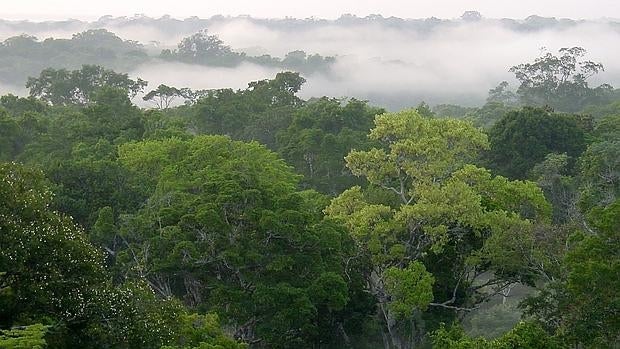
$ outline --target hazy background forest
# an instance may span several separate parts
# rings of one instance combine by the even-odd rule
[[[177,19],[171,17],[151,18],[143,16],[123,17],[106,16],[92,22],[73,20],[44,22],[0,21],[0,40],[26,33],[37,38],[37,44],[24,41],[20,52],[17,47],[3,55],[0,83],[8,91],[24,93],[23,82],[46,67],[75,69],[86,63],[97,64],[147,80],[152,90],[160,84],[198,89],[219,88],[244,88],[248,81],[270,78],[284,68],[303,72],[307,82],[299,93],[304,98],[328,96],[363,98],[392,110],[415,106],[422,101],[432,104],[454,103],[469,106],[483,105],[488,90],[504,79],[515,87],[516,82],[507,68],[536,58],[544,47],[553,52],[563,47],[585,47],[593,58],[606,63],[605,71],[593,78],[594,83],[606,82],[615,86],[620,80],[620,68],[616,63],[616,48],[608,43],[617,41],[620,34],[620,22],[613,20],[579,20],[548,18],[533,15],[523,19],[490,19],[472,11],[456,19],[423,18],[419,19],[406,19],[376,15],[360,18],[353,15],[344,15],[335,20],[305,19],[260,19],[249,17],[223,17]],[[205,29],[222,41],[220,48],[231,52],[211,53],[225,58],[202,61],[162,56],[162,50],[175,50],[182,39]],[[72,39],[74,35],[91,29],[106,29],[125,42],[100,34],[98,39],[77,37],[70,41],[45,39]]]
[[[47,21],[23,5],[8,8],[0,23],[0,348],[137,348],[172,349],[353,348],[414,349],[618,348],[620,333],[620,23],[620,9],[612,2],[601,0],[598,7],[565,0],[563,8],[537,7],[542,13],[512,18],[472,11],[441,19],[451,1],[437,0],[441,5],[419,6],[437,17],[408,18],[411,4],[385,5],[383,15],[361,15],[360,10],[326,19],[313,16],[322,6],[305,4],[307,16],[287,17],[274,7],[269,16],[246,3],[257,15],[171,16],[117,15],[126,8],[111,1],[114,14],[92,19],[96,6],[80,19],[69,19],[58,6],[42,6],[56,17]],[[554,13],[583,13],[571,20]],[[330,14],[345,5],[336,1]],[[498,6],[478,1],[487,10]],[[73,11],[86,10],[75,2]]]

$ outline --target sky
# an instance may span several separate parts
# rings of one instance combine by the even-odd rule
[[[230,15],[248,15],[264,18],[278,18],[288,16],[299,18],[315,17],[320,18],[336,18],[346,13],[364,16],[371,14],[380,14],[387,17],[392,16],[404,18],[424,18],[433,16],[441,18],[457,18],[466,10],[478,10],[484,17],[495,18],[524,18],[533,14],[551,17],[563,17],[577,19],[620,18],[620,0],[332,0],[328,1],[312,0],[207,0],[200,1],[190,0],[96,0],[29,0],[9,1],[5,0],[0,9],[0,18],[9,19],[52,20],[71,18],[92,20],[104,15],[125,16],[140,14],[156,17],[168,14],[174,17],[183,18],[193,16],[204,18],[217,14]]]

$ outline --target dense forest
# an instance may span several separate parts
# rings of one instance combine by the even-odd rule
[[[356,98],[300,98],[306,75],[328,71],[336,58],[294,51],[281,58],[238,52],[203,29],[180,40],[177,46],[152,54],[138,42],[121,39],[105,29],[90,29],[67,39],[38,39],[25,35],[9,38],[0,45],[0,79],[24,82],[30,96],[2,95],[0,101],[0,348],[151,348],[158,349],[369,348],[615,348],[620,340],[620,93],[611,85],[591,82],[605,68],[578,46],[546,51],[532,61],[507,68],[519,84],[514,89],[505,80],[489,91],[486,103],[477,107],[443,104],[391,111]],[[268,79],[249,82],[244,89],[197,89],[162,84],[150,90],[147,81],[127,75],[126,70],[153,59],[223,67],[249,62],[285,70]],[[535,30],[536,25],[574,25],[531,18],[527,24],[505,21],[514,30]],[[269,25],[311,25],[315,22],[281,20]],[[382,18],[343,17],[339,21],[391,20]],[[481,20],[474,12],[462,20]]]

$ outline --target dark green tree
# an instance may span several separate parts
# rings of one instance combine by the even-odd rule
[[[117,262],[127,277],[146,280],[154,291],[164,297],[178,296],[190,307],[216,312],[221,315],[226,325],[234,329],[235,337],[260,347],[285,348],[308,346],[340,336],[339,327],[347,328],[347,304],[359,303],[361,284],[356,277],[346,277],[347,273],[355,274],[357,262],[345,262],[354,255],[353,245],[343,228],[333,222],[322,220],[320,209],[315,204],[326,200],[305,199],[307,193],[296,191],[298,176],[276,155],[257,143],[242,143],[223,136],[200,136],[187,141],[172,139],[126,144],[120,147],[121,161],[139,177],[144,179],[150,193],[147,203],[138,213],[124,218],[119,234],[129,245],[118,254]]]
[[[104,273],[100,253],[88,243],[86,236],[72,221],[49,209],[52,195],[41,173],[15,164],[5,163],[0,166],[0,195],[3,199],[0,208],[0,245],[2,249],[0,256],[1,285],[2,291],[0,295],[0,326],[7,326],[24,319],[40,319],[49,316],[66,320],[82,316],[89,299],[103,280]]]
[[[117,73],[99,66],[91,65],[85,65],[79,70],[70,71],[65,69],[58,69],[48,68],[42,71],[38,78],[29,78],[26,84],[31,96],[40,98],[40,99],[53,105],[85,105],[90,103],[93,93],[102,87],[117,88],[124,90],[128,96],[133,97],[138,93],[142,91],[147,84],[147,82],[138,78],[136,81],[129,78],[127,74]]]
[[[375,115],[382,113],[382,109],[370,107],[366,102],[353,99],[346,102],[336,99],[324,98],[310,101],[296,111],[289,127],[278,134],[277,143],[278,152],[300,173],[304,175],[303,185],[320,191],[334,195],[351,186],[361,182],[348,171],[343,157],[353,149],[364,149],[368,147],[368,142],[366,135],[372,126],[372,121]]]
[[[305,81],[298,73],[288,72],[281,72],[273,79],[250,82],[247,89],[235,91],[230,89],[210,90],[193,106],[193,115],[191,115],[191,126],[199,133],[228,135],[234,139],[245,140],[256,140],[272,149],[276,149],[276,136],[279,131],[289,126],[294,110],[303,105],[303,101],[296,95]]]
[[[571,247],[563,262],[563,273],[555,280],[547,285],[535,296],[528,299],[524,304],[527,314],[532,315],[565,342],[567,346],[602,348],[613,348],[620,338],[620,298],[617,291],[620,286],[620,207],[620,200],[604,208],[594,208],[589,215],[589,232],[576,232],[569,241]]]
[[[569,169],[573,170],[575,161],[586,148],[586,136],[588,132],[588,126],[584,126],[578,116],[554,113],[548,109],[525,107],[520,110],[509,112],[489,130],[489,139],[491,144],[490,151],[486,154],[489,167],[495,170],[502,175],[517,179],[523,179],[527,177],[528,173],[537,163],[542,162],[548,153],[566,153],[570,158]]]

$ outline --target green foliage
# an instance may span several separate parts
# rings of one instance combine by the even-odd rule
[[[177,50],[163,49],[159,57],[166,60],[177,60],[182,62],[212,66],[235,67],[244,62],[248,62],[269,67],[275,67],[298,72],[311,74],[318,72],[327,73],[331,64],[335,62],[335,57],[324,57],[318,54],[308,55],[305,51],[299,50],[288,52],[283,59],[268,55],[256,56],[248,56],[242,52],[236,52],[227,45],[216,35],[209,35],[207,30],[205,29],[185,38],[177,45]]]
[[[284,72],[277,74],[274,79],[251,82],[245,90],[234,91],[229,89],[209,90],[195,105],[191,119],[191,126],[199,133],[227,135],[235,139],[244,140],[255,140],[275,150],[276,133],[289,126],[292,111],[304,103],[296,95],[305,81],[298,73]]]
[[[18,328],[14,328],[10,330],[0,330],[0,347],[8,349],[43,349],[47,346],[44,337],[47,331],[47,327],[41,324],[35,324],[28,326],[23,326]]]
[[[147,205],[136,213],[125,217],[119,234],[130,244],[118,254],[117,261],[127,276],[146,279],[151,287],[162,297],[178,296],[191,306],[218,312],[234,330],[238,338],[249,342],[260,339],[265,346],[283,348],[316,341],[332,334],[319,332],[319,328],[333,329],[336,324],[330,322],[330,313],[345,313],[350,295],[341,260],[349,255],[349,241],[343,229],[332,222],[322,220],[312,202],[303,202],[308,195],[295,192],[299,177],[276,155],[257,143],[242,143],[223,136],[200,136],[186,141],[175,139],[124,144],[119,149],[121,162],[140,178],[150,178],[145,182],[149,195]]]
[[[180,330],[177,335],[174,345],[166,345],[160,349],[242,349],[247,348],[247,345],[238,342],[225,335],[221,327],[219,317],[215,314],[207,314],[203,315],[195,314],[184,314],[179,319]]]
[[[487,297],[484,292],[498,292],[474,286],[475,279],[462,279],[471,274],[466,270],[493,271],[494,277],[490,282],[507,285],[518,281],[532,282],[532,271],[528,262],[533,256],[535,241],[532,221],[548,221],[550,208],[541,191],[531,182],[510,181],[503,177],[494,177],[486,170],[466,163],[488,145],[486,136],[467,122],[449,119],[424,118],[414,111],[378,115],[369,137],[382,146],[365,151],[353,151],[346,157],[347,165],[355,175],[363,176],[374,186],[383,188],[393,196],[375,201],[360,187],[353,187],[334,199],[324,211],[331,217],[340,221],[348,228],[361,250],[373,262],[373,274],[367,277],[370,290],[378,299],[392,343],[399,343],[404,339],[398,339],[396,317],[411,319],[420,310],[424,310],[427,306],[457,308],[461,305],[474,304]],[[432,270],[440,275],[439,279],[425,270],[426,261],[431,262],[438,259],[451,266],[450,272],[431,265]],[[410,337],[415,335],[403,334],[408,342],[421,340]],[[432,302],[439,297],[448,297],[447,301]],[[390,313],[384,308],[389,305]]]
[[[367,177],[370,183],[389,186],[400,185],[399,178],[406,177],[408,182],[428,182],[436,178],[442,178],[472,157],[473,153],[488,146],[486,137],[468,123],[456,120],[427,119],[412,111],[404,111],[399,113],[378,115],[375,120],[375,127],[370,133],[369,137],[373,140],[381,142],[385,148],[366,151],[353,151],[346,157],[347,165],[355,175]],[[395,188],[400,195],[408,196],[414,193],[399,192],[405,188]]]
[[[20,142],[14,146],[15,152],[6,160],[18,160],[43,169],[54,183],[56,195],[53,202],[53,208],[71,216],[79,223],[88,228],[94,223],[99,209],[106,206],[113,207],[117,213],[133,208],[140,203],[143,198],[138,191],[137,181],[128,174],[116,161],[116,144],[141,138],[146,131],[141,111],[130,103],[125,91],[109,87],[104,87],[93,94],[92,104],[84,108],[46,107],[43,114],[26,113],[14,119],[18,127],[15,136],[20,136]]]
[[[3,326],[22,317],[35,317],[52,315],[64,320],[82,316],[90,295],[95,287],[101,282],[104,274],[100,253],[88,243],[84,233],[70,221],[49,209],[51,194],[43,177],[40,173],[15,164],[1,164],[0,169],[0,195],[3,199],[0,208],[0,245],[2,249],[0,256],[0,270],[4,272],[1,278],[3,291],[0,297],[0,316]]]
[[[581,59],[586,55],[586,50],[580,47],[560,48],[559,57],[547,52],[532,63],[527,63],[514,66],[510,70],[521,83],[517,91],[522,104],[526,105],[547,106],[566,112],[580,112],[587,104],[595,104],[607,101],[613,88],[606,84],[600,86],[596,88],[590,88],[586,80],[604,70],[602,63]]]
[[[575,116],[553,113],[545,109],[525,107],[521,110],[509,112],[489,130],[489,139],[491,143],[491,148],[487,155],[489,165],[499,173],[510,178],[524,179],[529,171],[538,163],[543,161],[546,155],[550,153],[565,153],[574,160],[586,149],[586,140],[587,130],[581,125],[579,117]]]
[[[563,347],[555,338],[548,335],[538,324],[531,322],[520,322],[516,327],[509,332],[498,338],[490,341],[480,337],[475,338],[467,337],[464,331],[459,326],[453,326],[448,329],[443,327],[433,333],[433,348],[444,349],[451,349],[455,348],[462,349],[537,349],[539,348],[558,349]]]
[[[489,102],[479,109],[444,107],[467,120],[438,119],[446,114],[421,103],[416,110],[387,113],[362,101],[324,98],[305,101],[296,96],[305,80],[296,72],[279,73],[274,79],[251,82],[245,90],[192,91],[161,85],[144,98],[157,101],[159,110],[140,110],[128,98],[142,83],[99,67],[85,67],[80,71],[48,70],[37,83],[50,83],[41,98],[0,97],[0,160],[18,160],[45,170],[47,180],[40,172],[14,163],[0,163],[0,329],[0,347],[205,349],[251,348],[374,348],[382,345],[404,348],[425,344],[430,331],[520,284],[538,287],[541,293],[525,302],[524,308],[537,322],[522,323],[501,336],[515,322],[518,312],[494,306],[487,312],[498,316],[489,325],[483,311],[471,318],[472,332],[497,339],[467,338],[459,328],[441,329],[434,335],[437,347],[474,348],[610,347],[618,341],[618,221],[618,115],[601,116],[593,132],[588,117],[558,114],[534,107],[511,111],[486,135],[473,124],[489,126],[516,104],[505,83],[490,91]],[[211,64],[228,53],[249,61],[254,58],[234,53],[216,38],[204,37],[205,48],[186,42],[187,54]],[[282,60],[262,56],[263,64],[285,64],[299,68],[326,63],[322,57],[293,51]],[[84,45],[120,44],[113,36],[94,31],[71,39]],[[488,148],[493,168],[512,177],[536,179],[537,183],[492,175],[490,171],[471,164]],[[33,49],[37,41],[24,38],[12,43]],[[171,99],[186,98],[186,105],[171,108]]]
[[[567,175],[568,171],[569,158],[567,154],[548,153],[545,157],[544,161],[535,165],[530,172],[530,177],[536,179],[538,186],[543,190],[548,201],[552,204],[553,210],[553,219],[554,223],[566,223],[579,214],[575,210],[575,202],[577,202],[577,186],[573,177]]]
[[[98,65],[121,71],[129,71],[148,60],[147,54],[138,42],[127,40],[122,40],[114,34],[104,29],[93,29],[84,32],[75,34],[71,39],[58,39],[50,38],[40,41],[32,36],[22,35],[9,38],[0,44],[0,80],[18,86],[23,85],[27,78],[38,74],[46,68],[63,69],[78,69],[85,64]]]
[[[157,297],[145,282],[132,282],[119,285],[106,285],[98,288],[92,301],[86,309],[87,326],[82,331],[82,337],[72,343],[69,338],[69,346],[92,347],[103,347],[123,349],[142,348],[150,348],[157,349],[170,342],[183,331],[182,325],[184,310],[181,304],[175,300],[163,300]]]
[[[391,298],[389,305],[396,316],[400,318],[407,318],[411,317],[415,309],[425,310],[433,299],[432,288],[434,281],[433,276],[427,272],[423,264],[417,261],[410,263],[407,267],[402,269],[394,267],[388,268],[384,274],[386,290]]]
[[[590,233],[578,233],[571,238],[572,247],[568,252],[563,264],[565,271],[561,278],[549,284],[537,295],[529,299],[525,304],[527,313],[533,315],[559,336],[567,345],[584,345],[588,347],[613,347],[618,341],[618,335],[620,328],[618,313],[620,302],[617,291],[620,286],[620,256],[618,252],[620,247],[620,200],[606,207],[593,209],[590,215],[590,225],[594,231]]]
[[[92,139],[106,139],[111,142],[116,143],[120,143],[140,139],[144,131],[142,116],[140,110],[132,104],[126,92],[123,88],[106,86],[94,92],[91,96],[92,104],[82,111],[89,122],[88,129],[82,131],[82,137],[89,137]]]
[[[557,339],[550,335],[538,324],[534,322],[521,322],[510,331],[501,337],[491,342],[491,348],[504,349],[511,349],[515,348],[524,349],[534,349],[539,348],[558,349],[564,347]]]
[[[601,104],[589,105],[583,109],[582,113],[587,115],[591,115],[594,120],[599,120],[605,117],[609,117],[620,116],[620,101],[616,97],[613,101],[607,104]]]
[[[71,71],[64,69],[60,69],[48,68],[43,70],[37,78],[30,77],[25,85],[30,91],[30,96],[37,97],[44,101],[53,105],[85,105],[90,102],[93,94],[99,89],[103,87],[112,88],[118,88],[124,90],[126,95],[133,96],[142,91],[147,84],[147,82],[138,78],[136,81],[129,79],[127,74],[123,74],[112,71],[96,65],[83,65],[81,69]]]
[[[126,285],[115,287],[110,284],[103,266],[101,253],[89,244],[84,233],[69,220],[50,209],[51,194],[46,181],[40,173],[15,164],[1,164],[0,169],[0,196],[5,198],[0,206],[0,244],[2,251],[0,258],[0,325],[9,327],[14,324],[39,322],[51,324],[50,331],[46,338],[51,348],[68,347],[157,348],[167,341],[176,331],[175,322],[181,306],[174,302],[161,301],[155,297],[151,290],[139,285]],[[40,339],[36,333],[23,332],[34,340]]]
[[[303,175],[302,185],[319,190],[326,193],[335,194],[339,193],[346,188],[358,183],[346,168],[343,158],[353,149],[363,149],[369,147],[365,136],[370,129],[375,115],[381,113],[382,110],[370,107],[364,102],[353,99],[345,102],[335,99],[321,98],[307,103],[296,111],[289,127],[279,133],[277,139],[277,148],[279,153]]]
[[[606,117],[601,120],[597,126],[595,133],[597,141],[589,145],[579,161],[580,168],[581,196],[580,204],[585,212],[596,206],[606,206],[617,200],[620,196],[620,129],[618,125],[619,117]]]
[[[347,304],[349,300],[348,291],[348,286],[341,276],[333,272],[328,272],[320,275],[310,286],[308,292],[313,303],[319,306],[324,306],[330,311],[338,311],[343,309]]]
[[[225,45],[216,35],[209,35],[206,29],[183,39],[178,45],[178,49],[173,51],[167,50],[162,51],[161,57],[168,60],[177,59],[183,62],[208,65],[221,66],[237,66],[243,59],[246,54],[240,54],[232,51],[230,47]]]
[[[100,208],[111,206],[118,213],[134,209],[139,206],[145,195],[139,186],[139,180],[133,176],[116,161],[116,148],[106,141],[102,140],[93,145],[81,143],[75,145],[70,158],[61,163],[52,164],[48,170],[50,178],[57,184],[56,190],[57,194],[54,200],[54,207],[70,215],[78,222],[89,229],[97,218]]]
[[[0,110],[0,161],[10,161],[20,152],[22,145],[22,131],[17,121],[6,112],[4,110]]]
[[[7,110],[11,114],[16,117],[21,116],[25,113],[28,112],[42,113],[45,109],[45,104],[39,100],[33,97],[22,98],[11,94],[0,96],[0,106]]]
[[[488,342],[482,337],[473,338],[467,337],[464,330],[458,326],[452,326],[447,329],[443,326],[432,334],[433,344],[433,348],[442,349],[475,349],[489,347]]]

